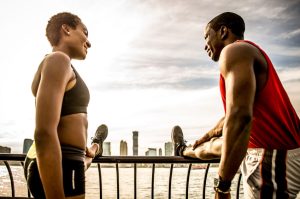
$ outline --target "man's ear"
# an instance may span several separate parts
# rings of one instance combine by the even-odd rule
[[[63,33],[67,35],[70,35],[70,27],[68,25],[64,24],[63,24],[61,28]]]
[[[220,34],[220,38],[223,40],[224,40],[228,37],[229,31],[228,27],[224,26],[220,26],[222,27],[219,29]]]

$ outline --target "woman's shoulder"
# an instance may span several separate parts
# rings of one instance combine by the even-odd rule
[[[43,60],[43,61],[52,62],[57,62],[70,63],[70,61],[71,61],[69,56],[66,54],[60,51],[56,51],[51,53],[50,53],[45,56]]]
[[[57,70],[61,71],[64,70],[69,71],[67,70],[72,70],[71,65],[71,61],[69,57],[64,53],[62,52],[57,51],[46,55],[43,60],[41,64],[44,71],[45,70]]]

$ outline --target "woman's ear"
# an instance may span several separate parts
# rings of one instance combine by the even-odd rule
[[[67,34],[65,35],[70,35],[70,27],[68,25],[64,24],[63,24],[61,28],[62,28],[63,33]]]

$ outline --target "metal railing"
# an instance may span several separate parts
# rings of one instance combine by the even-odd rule
[[[119,164],[126,163],[133,164],[134,174],[134,199],[138,198],[137,197],[137,164],[152,164],[151,189],[151,198],[154,199],[154,185],[155,169],[157,164],[170,164],[170,169],[168,187],[168,198],[171,199],[172,185],[171,187],[173,173],[173,169],[175,164],[184,164],[188,165],[185,195],[187,199],[188,199],[189,186],[190,174],[193,164],[203,164],[205,169],[203,183],[202,198],[205,199],[207,179],[207,177],[211,163],[219,163],[219,160],[207,160],[193,159],[185,158],[177,156],[104,156],[93,160],[93,164],[97,164],[99,180],[99,187],[100,199],[104,198],[103,197],[102,190],[102,179],[101,164],[115,164],[116,174],[117,199],[121,198],[120,197],[120,185],[119,168]],[[12,171],[9,162],[19,163],[20,166],[24,167],[25,154],[0,154],[0,163],[3,162],[8,172],[10,180],[11,192],[11,197],[6,197],[0,196],[0,198],[32,198],[32,197],[28,189],[28,197],[16,197],[15,194],[16,191]],[[236,186],[236,198],[239,199],[240,188],[241,174],[239,174]]]

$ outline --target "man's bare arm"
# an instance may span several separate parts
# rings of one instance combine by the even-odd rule
[[[256,83],[254,69],[253,65],[254,61],[253,50],[246,44],[234,43],[227,46],[223,49],[220,60],[221,72],[225,80],[226,90],[226,112],[223,129],[223,134],[224,140],[222,148],[221,157],[219,168],[219,174],[223,180],[231,181],[235,175],[247,151],[250,133],[252,119],[254,98],[255,97]]]
[[[199,146],[205,142],[209,141],[210,139],[214,137],[218,137],[222,136],[222,131],[224,123],[224,121],[225,117],[222,117],[217,123],[215,127],[203,135],[200,139],[196,140],[194,144],[193,145],[193,149],[195,149]]]

